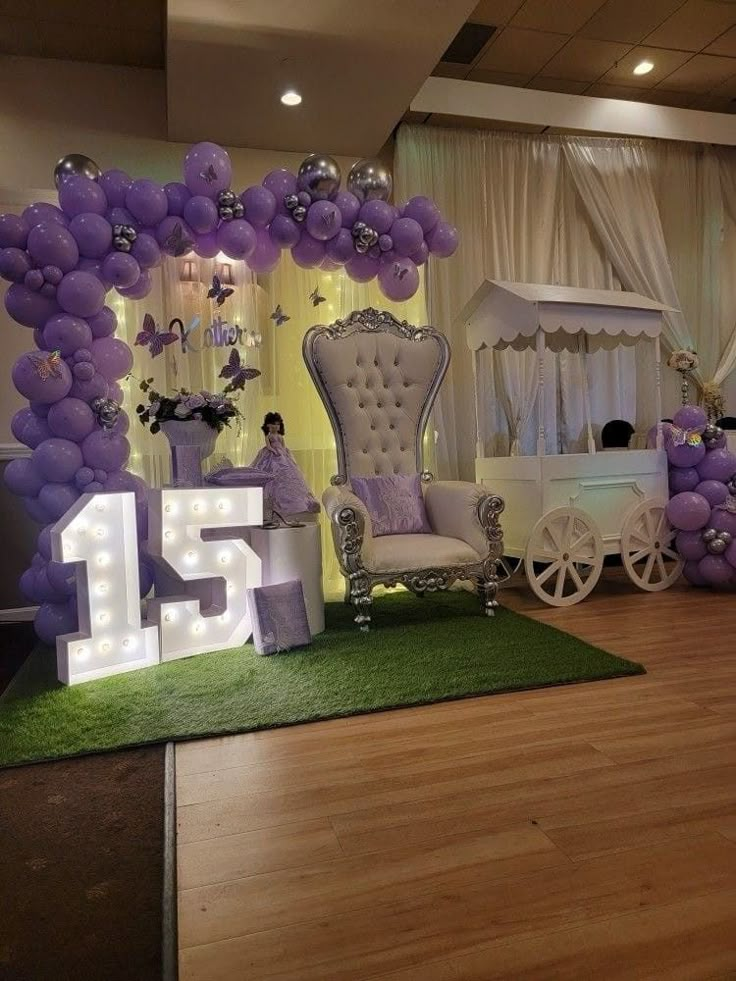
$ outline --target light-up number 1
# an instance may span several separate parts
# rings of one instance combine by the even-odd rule
[[[84,494],[51,530],[52,557],[56,562],[81,563],[76,573],[79,627],[78,633],[57,636],[57,672],[60,681],[70,685],[159,663],[158,629],[155,625],[142,624],[140,610],[138,555],[135,498],[132,492],[102,494]]]

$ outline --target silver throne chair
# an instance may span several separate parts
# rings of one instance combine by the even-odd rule
[[[486,616],[494,615],[498,583],[497,566],[504,549],[499,518],[505,502],[480,485],[459,481],[437,481],[424,469],[422,447],[425,427],[451,358],[448,339],[433,327],[414,327],[388,313],[369,308],[329,325],[312,327],[303,338],[303,357],[329,416],[336,442],[337,472],[322,499],[331,526],[335,548],[346,585],[346,601],[354,604],[356,625],[368,631],[371,620],[372,589],[379,584],[390,587],[401,584],[418,595],[449,588],[458,579],[475,583]],[[425,505],[432,534],[373,535],[369,510],[351,490],[351,476],[365,476],[421,473]]]

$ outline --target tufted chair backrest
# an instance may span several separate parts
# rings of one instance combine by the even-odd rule
[[[430,327],[418,328],[396,320],[391,314],[370,309],[352,313],[347,319],[330,325],[314,327],[306,334],[303,346],[304,359],[329,415],[337,444],[338,472],[332,483],[343,483],[352,476],[418,473],[423,470],[421,441],[428,417],[449,363],[449,345],[444,335]]]

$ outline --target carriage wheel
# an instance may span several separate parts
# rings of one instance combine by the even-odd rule
[[[497,569],[498,582],[500,586],[508,585],[523,565],[523,559],[505,555],[498,560]]]
[[[532,529],[526,550],[525,565],[527,578],[534,593],[547,604],[555,606],[568,606],[578,603],[591,592],[598,580],[603,564],[604,553],[601,535],[596,524],[588,514],[575,508],[559,507],[545,514]]]
[[[674,540],[677,533],[670,525],[665,513],[665,501],[648,499],[643,501],[630,512],[624,523],[621,540],[621,554],[624,566],[630,579],[638,588],[648,591],[661,591],[672,585],[682,573],[683,561],[675,549]]]

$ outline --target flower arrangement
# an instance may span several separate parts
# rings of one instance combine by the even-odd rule
[[[680,349],[672,352],[669,357],[667,362],[667,366],[683,374],[690,372],[698,368],[699,364],[699,357],[696,351],[688,349]]]
[[[219,433],[234,418],[240,418],[241,414],[234,400],[224,394],[215,394],[205,391],[193,393],[183,389],[175,391],[173,395],[161,395],[150,387],[150,380],[144,380],[140,385],[141,390],[148,394],[148,404],[139,404],[135,410],[142,424],[148,427],[153,435],[161,430],[161,423],[171,421],[202,421]]]

